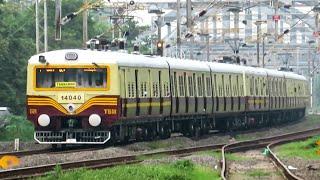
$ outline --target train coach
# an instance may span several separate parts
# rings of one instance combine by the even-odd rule
[[[151,140],[158,137],[163,138],[168,138],[172,132],[180,132],[187,136],[199,136],[213,130],[220,131],[238,129],[256,128],[296,120],[303,117],[308,103],[308,83],[303,76],[288,72],[228,64],[139,55],[108,51],[84,50],[73,49],[52,51],[32,56],[28,62],[27,75],[27,112],[28,118],[35,126],[34,138],[38,143],[55,145],[60,144],[103,144],[107,142],[113,142],[135,140]]]

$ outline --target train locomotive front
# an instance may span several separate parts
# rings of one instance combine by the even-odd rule
[[[39,144],[105,144],[111,137],[111,131],[112,123],[117,120],[119,112],[119,94],[117,70],[117,64],[111,61],[106,61],[106,57],[95,56],[89,52],[83,53],[83,51],[67,50],[55,51],[33,56],[28,62],[27,79],[27,115],[29,120],[34,124],[35,128],[34,138]]]

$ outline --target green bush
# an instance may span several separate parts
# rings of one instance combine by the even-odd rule
[[[31,122],[26,119],[27,118],[20,116],[11,115],[4,117],[0,117],[0,118],[4,118],[6,122],[6,124],[4,127],[0,128],[0,141],[12,141],[16,138],[18,138],[23,141],[28,141],[33,140],[34,128]]]
[[[155,179],[160,180],[211,180],[220,179],[219,172],[215,171],[208,167],[199,166],[194,164],[188,160],[182,160],[174,163],[162,164],[147,164],[149,165],[142,164],[126,165],[97,170],[93,170],[82,168],[64,172],[58,166],[52,173],[45,177],[41,177],[40,179],[45,180],[81,180],[92,179],[125,180],[151,180]]]
[[[174,165],[174,167],[180,170],[193,170],[194,168],[194,164],[189,160],[180,160],[182,161],[177,161]]]

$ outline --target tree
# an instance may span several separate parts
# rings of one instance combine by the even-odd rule
[[[23,114],[25,110],[26,69],[27,65],[27,61],[32,55],[36,53],[35,46],[35,8],[31,7],[21,10],[20,4],[15,2],[7,2],[0,0],[0,74],[1,79],[0,84],[0,106],[10,107],[15,114]],[[82,20],[81,16],[76,18],[64,26],[62,32],[62,41],[54,41],[54,7],[55,5],[53,1],[48,1],[48,38],[49,50],[52,50],[66,48],[78,48],[82,47]],[[83,2],[82,0],[63,0],[62,12],[67,13],[77,11],[81,6]],[[95,27],[95,23],[89,16],[88,21],[88,27]],[[89,37],[96,35],[95,28],[94,28],[89,28]]]

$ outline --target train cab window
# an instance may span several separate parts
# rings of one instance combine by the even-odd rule
[[[36,88],[107,88],[107,68],[36,68]]]

